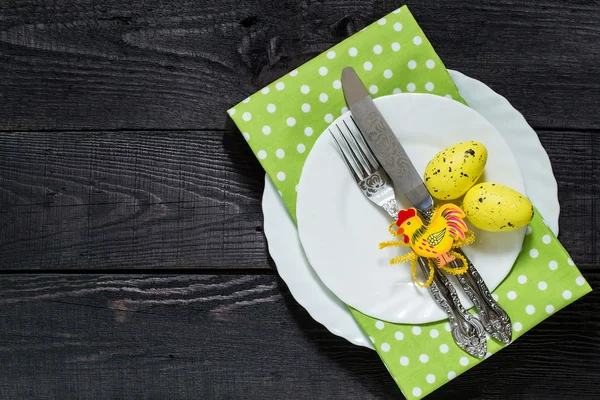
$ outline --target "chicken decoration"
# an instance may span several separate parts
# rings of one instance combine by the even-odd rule
[[[395,246],[409,246],[412,251],[402,256],[395,257],[390,260],[390,265],[410,261],[414,283],[423,288],[430,286],[433,280],[435,266],[449,273],[457,275],[465,273],[469,267],[465,257],[452,249],[474,243],[474,232],[468,230],[467,226],[463,220],[465,213],[456,205],[449,203],[436,208],[429,224],[425,225],[422,219],[418,216],[415,208],[399,211],[397,222],[390,224],[389,231],[393,235],[402,239],[398,241],[391,241],[380,243],[380,249]],[[428,280],[422,284],[416,277],[416,265],[418,257],[423,257],[427,259],[430,270]],[[448,265],[457,259],[461,260],[462,264],[457,268]]]

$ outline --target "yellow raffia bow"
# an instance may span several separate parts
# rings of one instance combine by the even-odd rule
[[[436,264],[432,258],[427,258],[426,257],[429,269],[429,276],[426,282],[423,283],[419,282],[416,276],[416,267],[418,256],[411,248],[411,251],[405,255],[393,257],[390,261],[390,265],[411,261],[411,269],[413,280],[418,287],[425,288],[429,287],[433,281]],[[464,256],[457,252],[452,250],[447,253],[462,261],[462,266],[456,268],[452,268],[446,265],[439,267],[443,270],[454,275],[459,275],[465,273],[468,269],[468,263]],[[451,248],[454,249],[471,244],[475,241],[475,234],[471,231],[465,231],[465,239],[455,240],[454,241]],[[379,244],[379,248],[382,249],[389,247],[398,247],[407,245],[402,241],[387,241]],[[396,222],[389,225],[388,229],[391,234],[396,237],[404,236],[394,229]]]

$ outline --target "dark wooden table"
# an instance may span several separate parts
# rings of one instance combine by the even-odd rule
[[[262,230],[261,198],[264,174],[239,133],[227,121],[226,108],[402,4],[398,1],[224,0],[209,1],[159,0],[5,0],[0,5],[0,267],[4,273],[0,278],[0,399],[401,399],[401,394],[374,352],[359,348],[329,333],[298,305],[276,273]],[[561,240],[593,288],[600,286],[600,157],[598,153],[600,138],[600,5],[598,1],[513,1],[417,0],[407,3],[447,66],[481,80],[511,101],[536,130],[551,159],[559,187]],[[503,351],[435,392],[430,398],[525,399],[600,398],[600,294],[596,291],[556,314]]]

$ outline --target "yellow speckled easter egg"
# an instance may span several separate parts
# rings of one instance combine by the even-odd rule
[[[533,217],[534,211],[532,204],[529,199],[520,193],[506,186],[499,184],[486,182],[474,186],[467,192],[463,200],[463,209],[469,221],[477,228],[487,231],[497,232],[514,230],[525,226],[530,222]]]
[[[459,198],[467,192],[479,178],[483,172],[487,159],[487,150],[483,144],[475,141],[467,141],[451,146],[440,152],[430,161],[425,170],[424,176],[424,180],[427,187],[432,196],[440,200],[451,200]]]

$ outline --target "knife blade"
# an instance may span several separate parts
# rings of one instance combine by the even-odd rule
[[[349,108],[365,140],[377,158],[396,186],[422,215],[427,225],[432,217],[434,206],[433,199],[396,135],[380,113],[355,70],[349,66],[342,70],[342,88]],[[512,336],[512,330],[510,318],[492,297],[490,291],[470,260],[465,256],[469,263],[469,267],[466,273],[458,278],[459,282],[468,296],[473,302],[479,312],[485,330],[494,338],[504,343],[510,343]]]
[[[347,67],[342,70],[342,88],[350,110],[367,143],[376,155],[379,161],[396,186],[415,207],[421,211],[430,210],[433,206],[433,199],[420,176],[396,136],[375,105],[362,82],[353,68]]]

